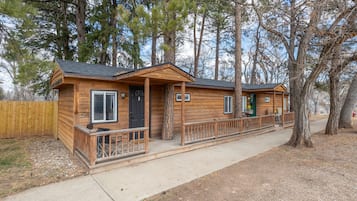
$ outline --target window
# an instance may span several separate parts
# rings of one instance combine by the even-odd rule
[[[247,110],[247,96],[242,96],[242,112],[246,112]]]
[[[182,98],[181,93],[176,93],[176,102],[181,102],[182,100]],[[190,93],[185,93],[185,102],[190,102],[191,98]]]
[[[91,119],[92,123],[96,123],[113,122],[117,121],[117,92],[115,91],[92,91],[91,94]]]
[[[224,96],[224,112],[225,114],[232,113],[232,96]]]

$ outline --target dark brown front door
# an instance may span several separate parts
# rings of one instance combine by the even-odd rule
[[[130,86],[129,89],[129,128],[144,127],[144,90],[142,86]]]

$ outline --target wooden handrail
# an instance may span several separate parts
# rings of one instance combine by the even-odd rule
[[[91,130],[78,124],[75,128],[75,148],[87,161],[90,165],[94,165],[98,162],[120,158],[133,155],[138,154],[144,153],[148,151],[148,145],[149,139],[148,132],[149,128],[145,127],[133,128],[116,130],[102,131],[96,132],[96,130]]]
[[[205,123],[220,122],[231,121],[238,120],[251,119],[267,117],[276,116],[273,114],[269,114],[271,115],[262,115],[251,117],[243,117],[239,118],[223,119],[213,119],[213,121],[211,120],[200,121],[194,122],[188,122],[183,125],[187,126],[185,125],[201,124]]]
[[[189,143],[197,142],[205,140],[214,139],[238,134],[261,129],[269,128],[274,126],[274,120],[276,115],[272,114],[270,115],[264,115],[253,117],[248,117],[229,119],[218,119],[220,120],[215,119],[211,121],[190,122],[184,124],[185,133],[184,144]]]
[[[86,127],[79,125],[77,125],[74,127],[89,135],[94,135],[98,136],[111,134],[118,133],[126,133],[134,131],[144,131],[150,129],[147,127],[141,127],[135,128],[121,129],[117,130],[101,131],[97,132],[97,131],[93,129],[94,130],[87,129]]]

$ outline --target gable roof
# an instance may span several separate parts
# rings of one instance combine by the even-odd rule
[[[152,78],[158,80],[168,80],[176,82],[179,81],[191,82],[195,80],[190,74],[184,71],[180,68],[176,66],[171,63],[164,63],[162,64],[156,65],[132,71],[125,73],[118,73],[116,79],[119,80],[125,80],[141,78],[146,78],[144,77]]]
[[[63,60],[56,60],[60,69],[65,77],[70,77],[87,78],[109,80],[117,80],[126,79],[135,76],[156,76],[165,70],[175,71],[178,75],[186,78],[189,83],[186,84],[187,86],[203,88],[221,89],[228,90],[234,90],[234,82],[225,81],[221,80],[216,80],[197,78],[193,79],[191,75],[184,71],[180,68],[170,63],[166,63],[143,68],[135,70],[127,68],[122,68],[112,67],[104,65],[98,64],[90,64],[78,62]],[[286,87],[282,84],[277,83],[263,84],[246,84],[242,83],[242,91],[271,91],[275,89],[281,88],[281,90],[286,90]],[[165,77],[163,75],[163,80]]]
[[[90,64],[78,62],[69,61],[65,60],[56,60],[64,75],[64,76],[77,77],[94,77],[112,79],[117,73],[124,72],[132,71],[132,69],[120,68],[112,67],[104,65],[98,64]]]

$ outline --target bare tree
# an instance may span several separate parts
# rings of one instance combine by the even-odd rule
[[[355,103],[356,105],[357,99],[357,73],[355,73],[353,80],[350,86],[344,103],[342,107],[341,113],[339,121],[339,128],[352,128],[352,113]]]
[[[339,93],[339,85],[340,75],[343,70],[347,67],[350,62],[357,60],[357,53],[345,59],[341,63],[341,55],[340,48],[342,47],[337,46],[335,50],[335,54],[333,56],[331,69],[329,73],[329,78],[330,86],[329,84],[330,96],[330,112],[328,120],[325,131],[325,134],[332,135],[337,134],[338,130],[338,126],[340,117],[341,107],[341,100],[342,102],[341,96]]]
[[[291,99],[295,113],[295,122],[292,136],[287,144],[293,146],[306,145],[308,148],[313,146],[311,139],[310,124],[308,120],[308,96],[315,81],[322,71],[326,69],[328,63],[328,59],[336,46],[343,43],[356,35],[355,30],[347,29],[339,29],[340,25],[350,21],[347,19],[356,14],[356,4],[351,2],[348,7],[338,13],[331,23],[325,23],[321,17],[326,12],[331,12],[331,8],[320,6],[329,3],[325,0],[321,0],[311,3],[299,2],[298,4],[293,0],[288,3],[283,6],[288,8],[287,14],[290,20],[290,33],[287,37],[281,30],[276,29],[276,24],[270,24],[269,17],[265,16],[255,7],[256,12],[263,28],[273,34],[281,40],[289,57],[288,64]],[[308,72],[306,62],[308,60],[309,52],[312,48],[311,43],[320,46],[313,51],[318,54],[318,59],[311,66]],[[307,14],[306,10],[311,10]],[[266,22],[263,23],[263,18]],[[325,26],[318,26],[322,24]]]

